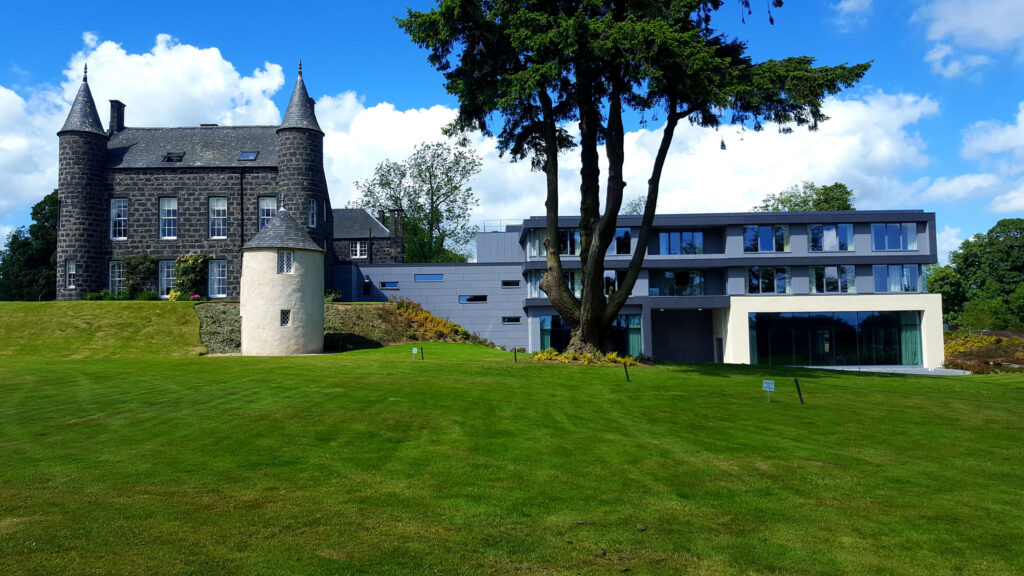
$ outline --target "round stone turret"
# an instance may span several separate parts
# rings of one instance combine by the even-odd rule
[[[323,167],[323,134],[315,115],[313,99],[309,97],[302,75],[302,65],[300,61],[296,84],[281,125],[277,130],[278,150],[278,187],[282,204],[307,231],[314,242],[326,250],[325,265],[325,276],[330,278],[334,260],[333,247],[333,215]]]
[[[103,256],[103,248],[109,237],[109,206],[104,195],[104,168],[106,160],[108,136],[103,129],[88,85],[86,68],[81,86],[64,125],[59,132],[59,163],[58,194],[60,210],[57,255],[57,299],[81,299],[86,292],[99,291],[107,287],[107,272]]]
[[[241,349],[243,355],[269,356],[320,353],[323,349],[324,315],[324,251],[311,240],[305,227],[296,222],[283,207],[272,220],[242,248],[242,270],[240,290],[240,311],[242,326]]]

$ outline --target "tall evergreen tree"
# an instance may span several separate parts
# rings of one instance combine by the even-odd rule
[[[460,100],[454,129],[496,132],[499,148],[514,160],[529,158],[534,168],[545,172],[547,189],[545,245],[547,270],[540,286],[573,333],[569,348],[590,351],[606,348],[611,327],[636,282],[650,236],[665,161],[678,123],[685,120],[699,126],[716,127],[724,121],[742,123],[760,131],[764,122],[802,125],[812,129],[827,117],[821,112],[821,99],[859,81],[870,65],[815,67],[813,57],[799,57],[755,63],[746,53],[746,44],[714,31],[711,18],[725,0],[487,0],[443,0],[430,12],[410,11],[399,23],[413,41],[430,50],[428,61],[445,75],[447,89]],[[614,236],[626,184],[622,176],[625,159],[623,113],[629,109],[663,119],[662,138],[647,182],[646,199],[637,245],[623,282],[609,297],[603,291],[604,255]],[[567,285],[558,249],[558,154],[577,148],[581,163],[580,210],[582,297],[577,298]],[[602,208],[599,160],[602,145],[608,164]],[[576,121],[579,136],[572,136],[565,125]],[[750,0],[737,0],[749,12]],[[771,7],[781,7],[781,0],[772,0]],[[501,121],[492,127],[496,115]]]

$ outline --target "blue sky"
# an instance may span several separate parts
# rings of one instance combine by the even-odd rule
[[[278,122],[289,97],[299,57],[325,133],[325,165],[334,206],[342,206],[354,197],[353,181],[369,177],[378,161],[404,159],[418,142],[442,139],[439,128],[451,119],[456,101],[444,92],[441,77],[427,65],[424,52],[407,40],[392,21],[409,6],[425,10],[432,2],[338,2],[294,8],[275,2],[155,4],[144,8],[126,3],[29,3],[4,0],[0,30],[0,234],[29,222],[29,207],[57,185],[57,132],[78,86],[82,62],[90,62],[90,85],[105,123],[109,98],[125,101],[128,126],[194,125],[204,121],[225,124],[270,124]],[[757,135],[732,126],[717,132],[687,127],[678,132],[663,182],[659,212],[746,211],[765,195],[804,181],[845,182],[856,191],[859,209],[918,208],[936,212],[941,246],[946,251],[1005,217],[1024,217],[1024,11],[1019,0],[837,0],[833,2],[791,2],[773,12],[775,26],[769,25],[765,3],[754,2],[754,14],[743,19],[737,5],[729,4],[714,18],[718,28],[747,41],[755,59],[811,54],[823,64],[874,61],[863,83],[826,103],[830,119],[819,132],[781,135],[770,127]],[[485,168],[472,185],[480,198],[473,222],[487,224],[543,213],[543,179],[525,164],[511,164],[497,155],[492,141],[475,138]],[[632,123],[627,140],[627,194],[642,191],[661,126]],[[573,213],[578,162],[570,156],[562,160],[563,212]]]

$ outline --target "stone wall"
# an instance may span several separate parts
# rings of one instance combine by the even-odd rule
[[[145,251],[158,260],[173,260],[180,256],[201,253],[227,261],[227,298],[238,298],[241,267],[240,248],[258,232],[258,197],[277,196],[277,172],[272,168],[230,169],[226,168],[182,169],[140,169],[108,170],[105,179],[105,202],[108,207],[103,216],[107,232],[102,244],[102,254],[107,262]],[[109,239],[109,203],[112,198],[128,198],[128,232],[125,240]],[[161,198],[176,198],[178,202],[177,238],[173,239],[160,239],[159,203]],[[210,238],[209,201],[213,197],[227,198],[227,237],[223,239]],[[157,279],[153,278],[149,289],[157,290]],[[99,289],[107,288],[106,277]]]
[[[106,284],[108,269],[102,246],[103,242],[109,237],[109,204],[104,193],[104,180],[103,167],[106,155],[106,138],[96,134],[74,132],[62,134],[59,141],[59,224],[57,252],[57,299],[73,299],[82,298],[86,292],[101,290]],[[66,284],[66,263],[70,260],[75,261],[76,274],[75,288],[69,289]]]

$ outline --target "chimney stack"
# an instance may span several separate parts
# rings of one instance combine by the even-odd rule
[[[384,226],[387,227],[388,225],[385,214],[385,210],[383,209],[379,209],[378,211],[377,218],[380,223]]]
[[[108,133],[113,134],[121,131],[125,129],[124,118],[125,104],[117,100],[110,100],[110,115]]]
[[[391,251],[393,262],[398,263],[404,262],[404,249],[402,223],[404,213],[403,209],[399,208],[390,210],[391,220],[389,230],[391,237],[390,236]]]

